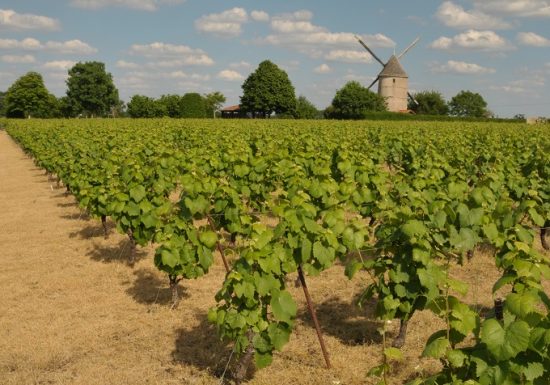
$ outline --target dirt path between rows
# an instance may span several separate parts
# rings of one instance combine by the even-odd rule
[[[152,248],[141,250],[139,261],[133,270],[125,264],[128,247],[124,250],[126,239],[112,230],[109,240],[103,240],[99,221],[84,217],[71,196],[65,196],[63,188],[58,188],[21,150],[4,131],[0,131],[0,294],[0,384],[152,384],[211,383],[205,363],[198,363],[198,369],[177,362],[176,356],[184,340],[195,342],[212,333],[204,319],[196,319],[197,314],[205,314],[207,307],[213,304],[212,294],[195,288],[199,305],[186,304],[175,312],[168,309],[170,294],[162,276],[156,272],[152,263]],[[210,337],[209,342],[221,345]]]
[[[21,150],[4,131],[0,130],[0,385],[43,384],[83,385],[186,384],[217,384],[231,353],[231,347],[219,341],[215,330],[207,321],[207,309],[215,304],[214,295],[223,282],[224,270],[219,258],[208,275],[197,280],[184,283],[183,298],[178,309],[170,310],[170,293],[167,280],[153,265],[153,247],[139,249],[138,261],[133,269],[126,265],[128,255],[127,238],[111,229],[109,240],[103,239],[101,223],[82,214],[72,196],[66,196]],[[277,353],[271,366],[256,373],[250,384],[270,384],[334,385],[374,384],[376,379],[367,377],[368,369],[380,363],[381,349],[380,324],[354,306],[354,300],[369,281],[360,274],[351,282],[344,278],[343,266],[336,266],[316,277],[309,277],[308,282],[331,356],[333,369],[325,370],[314,331],[300,288],[294,288],[290,276],[289,287],[300,308],[295,330],[290,342],[281,353]],[[427,311],[413,316],[409,326],[408,340],[404,348],[405,360],[394,369],[391,383],[403,383],[417,375],[428,374],[438,365],[419,357],[428,336],[443,324]],[[477,252],[472,262],[455,270],[453,275],[470,283],[471,288],[466,301],[485,312],[492,307],[491,287],[499,275],[490,256]],[[389,329],[394,336],[399,325],[394,321]]]

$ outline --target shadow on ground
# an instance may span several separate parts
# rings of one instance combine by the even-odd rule
[[[87,213],[83,212],[75,212],[77,213],[65,214],[61,215],[60,217],[64,219],[77,220],[87,220],[91,219],[89,215]]]
[[[217,377],[221,377],[230,358],[232,349],[230,345],[221,341],[218,336],[215,326],[208,322],[206,314],[201,313],[197,315],[200,322],[198,325],[189,329],[177,329],[175,345],[172,355],[175,362],[186,365],[191,365],[201,370],[204,370]],[[234,357],[231,364],[234,364]]]
[[[96,241],[92,250],[86,254],[93,260],[108,263],[128,263],[130,255],[130,243],[128,238],[124,238],[123,240],[119,241],[117,245],[103,245]],[[147,256],[147,252],[138,246],[136,251],[135,262],[137,262]]]
[[[107,222],[107,238],[105,238],[104,229],[102,223],[98,220],[92,220],[91,224],[85,226],[79,230],[72,232],[69,235],[70,238],[78,238],[82,239],[97,238],[101,238],[108,239],[113,233],[114,224],[111,222]]]
[[[164,305],[172,305],[172,296],[169,284],[168,278],[161,279],[157,274],[147,269],[140,269],[133,272],[135,279],[131,286],[126,291],[136,302],[149,305],[155,304]],[[180,301],[188,297],[188,295],[185,289],[181,284],[178,288]]]
[[[353,302],[344,302],[337,298],[333,297],[320,304],[315,304],[316,313],[322,332],[335,337],[341,341],[344,345],[361,345],[367,343],[380,343],[382,340],[381,336],[377,330],[382,326],[382,323],[376,320],[374,316],[374,310],[376,305],[375,301],[368,302],[360,308]],[[315,326],[307,308],[299,309],[298,318],[303,322],[313,328]]]
[[[70,192],[66,192],[68,191],[61,189],[63,188],[56,188],[54,189],[58,191],[57,192],[54,196],[53,194],[53,198],[67,198],[71,196]]]
[[[57,203],[57,206],[65,208],[68,207],[78,207],[78,205],[76,201],[70,201],[72,202],[67,202]]]

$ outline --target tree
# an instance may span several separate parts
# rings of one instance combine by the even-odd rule
[[[413,111],[417,114],[436,115],[447,115],[449,111],[449,108],[441,93],[436,91],[424,91],[414,94],[413,96],[416,103],[411,100],[409,100],[408,108]]]
[[[217,91],[204,95],[204,99],[206,107],[207,116],[211,117],[215,117],[216,112],[219,111],[223,104],[226,100],[226,97],[220,92]]]
[[[80,62],[74,65],[68,72],[67,87],[68,85],[67,95],[69,102],[78,113],[94,116],[105,116],[111,113],[112,109],[119,106],[119,100],[118,91],[113,82],[112,75],[106,72],[104,63],[95,62]]]
[[[486,108],[488,104],[486,102],[480,94],[469,91],[461,91],[450,100],[449,104],[450,114],[454,116],[463,117],[484,117],[487,112]]]
[[[64,96],[60,98],[59,97],[58,102],[60,110],[60,115],[66,118],[75,117],[79,114],[78,106],[74,105],[74,101],[70,99],[66,96]]]
[[[286,73],[271,61],[267,60],[260,63],[258,67],[245,81],[242,86],[243,91],[243,95],[240,99],[240,103],[241,109],[245,112],[251,113],[255,116],[259,114],[264,117],[268,117],[274,112],[278,114],[295,114],[296,104],[295,90]]]
[[[181,118],[183,114],[182,110],[181,101],[181,96],[173,94],[168,95],[162,95],[158,101],[159,107],[163,112],[163,116],[168,116],[172,118]]]
[[[304,96],[299,96],[296,101],[296,119],[315,119],[319,117],[319,112],[315,106]]]
[[[135,118],[151,118],[160,117],[164,116],[166,112],[165,108],[161,104],[161,103],[153,98],[141,95],[134,95],[128,103],[127,106],[127,112],[130,117]]]
[[[48,92],[44,84],[42,76],[36,72],[29,72],[22,76],[13,83],[7,91],[4,98],[4,109],[7,117],[16,118],[25,118],[29,117],[46,118],[57,116],[59,109],[56,97]]]
[[[207,113],[205,101],[201,95],[197,93],[187,93],[182,96],[180,100],[180,104],[182,109],[182,118],[203,118],[207,117],[206,113]]]
[[[0,116],[5,116],[4,105],[4,101],[6,93],[4,92],[0,92]]]
[[[327,117],[338,119],[363,119],[366,113],[376,111],[386,111],[387,108],[385,100],[383,97],[369,90],[365,87],[361,86],[359,82],[355,81],[350,81],[344,85],[341,89],[337,91],[332,103],[332,108],[327,109]]]

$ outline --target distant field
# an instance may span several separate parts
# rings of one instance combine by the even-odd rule
[[[484,384],[517,383],[548,384],[550,380],[549,335],[550,252],[544,249],[550,224],[550,133],[546,127],[512,123],[421,122],[364,122],[269,120],[5,120],[0,123],[28,156],[0,131],[0,203],[3,255],[0,259],[0,288],[3,292],[0,337],[7,347],[0,352],[0,376],[9,384],[32,383],[74,384],[169,383],[214,384],[231,377],[248,377],[251,384],[379,384],[399,384],[433,376],[441,384],[472,379]],[[333,368],[325,369],[313,321],[297,278],[303,271]],[[400,321],[408,328],[401,349],[389,348],[400,334]],[[240,371],[247,350],[259,370]],[[494,299],[504,299],[502,320]]]

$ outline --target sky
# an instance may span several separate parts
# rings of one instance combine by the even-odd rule
[[[499,117],[511,117],[517,114],[529,116],[550,116],[550,0],[463,0],[445,1],[419,0],[398,1],[394,0],[296,0],[292,1],[272,0],[1,0],[0,5],[0,90],[5,91],[19,77],[32,70],[41,73],[49,90],[57,96],[65,95],[67,70],[78,61],[101,61],[112,75],[122,100],[127,102],[136,94],[158,97],[163,94],[206,93],[219,91],[227,97],[226,105],[238,104],[243,81],[263,60],[270,60],[286,71],[298,95],[303,95],[322,110],[329,105],[337,90],[352,79],[368,86],[383,67],[359,45],[354,36],[359,36],[385,63],[393,53],[400,54],[417,36],[422,40],[400,60],[409,77],[410,92],[437,90],[448,100],[463,89],[480,93],[488,103],[488,108]]]

